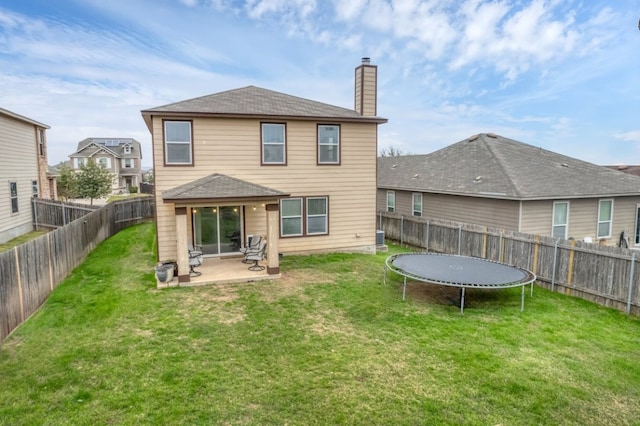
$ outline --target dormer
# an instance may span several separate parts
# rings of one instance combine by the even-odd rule
[[[131,154],[133,149],[131,144],[130,143],[126,143],[123,147],[123,153],[126,154]]]

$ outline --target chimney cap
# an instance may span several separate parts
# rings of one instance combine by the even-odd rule
[[[363,57],[362,60],[362,64],[367,65],[371,64],[370,63],[370,58],[368,57]]]

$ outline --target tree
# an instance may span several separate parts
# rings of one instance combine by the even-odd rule
[[[80,171],[77,175],[77,180],[78,196],[81,198],[89,198],[92,206],[94,199],[103,197],[111,193],[112,189],[112,175],[107,169],[100,165],[96,164],[93,159],[88,159],[88,161],[80,167]]]
[[[392,157],[406,155],[411,155],[411,153],[405,153],[403,152],[399,149],[392,146],[387,148],[382,148],[380,151],[380,156],[383,157]]]
[[[60,198],[66,200],[77,197],[77,176],[75,172],[69,166],[62,164],[59,168],[60,175],[56,180],[57,189],[57,193]]]

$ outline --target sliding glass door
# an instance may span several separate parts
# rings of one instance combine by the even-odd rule
[[[241,246],[242,239],[241,226],[242,221],[241,206],[207,206],[192,209],[194,240],[201,249],[205,255],[219,255],[238,252]]]

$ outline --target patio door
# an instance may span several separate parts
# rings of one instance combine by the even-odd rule
[[[219,255],[238,253],[242,243],[241,225],[242,221],[241,206],[209,206],[196,208],[192,209],[194,240],[198,246],[200,246],[204,255],[220,256]]]

